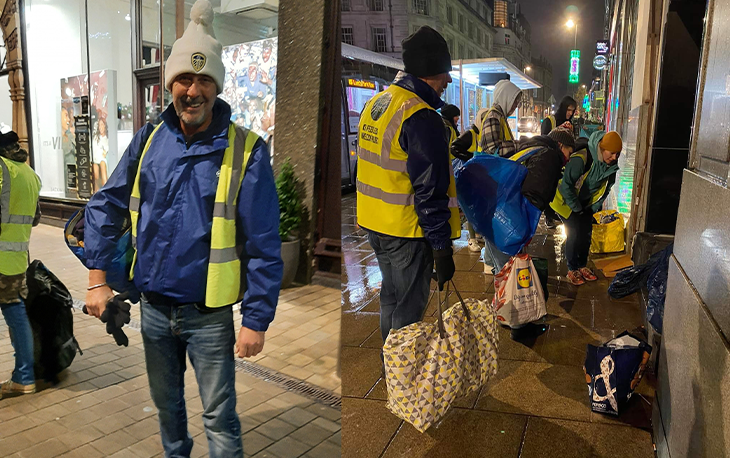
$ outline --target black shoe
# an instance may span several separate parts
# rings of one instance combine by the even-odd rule
[[[549,325],[543,324],[529,323],[522,327],[516,328],[511,330],[511,338],[517,341],[530,339],[535,338],[547,331]]]

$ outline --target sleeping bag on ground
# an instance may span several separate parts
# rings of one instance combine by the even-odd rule
[[[458,201],[468,220],[474,227],[476,231],[485,237],[503,252],[512,256],[516,254],[528,243],[535,232],[542,212],[521,195],[521,186],[527,173],[526,167],[514,161],[489,155],[476,155],[466,162],[463,167],[455,171],[455,175]]]

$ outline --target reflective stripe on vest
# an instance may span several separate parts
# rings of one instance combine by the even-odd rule
[[[524,164],[525,161],[535,153],[543,147],[537,146],[533,147],[527,148],[518,152],[509,158],[510,160]]]
[[[564,198],[560,190],[563,180],[562,177],[559,181],[555,196],[550,206],[555,212],[566,219],[569,218],[572,213],[570,206],[565,203]],[[606,178],[603,182],[601,187],[591,196],[591,199],[588,205],[591,206],[600,200],[607,188],[608,178]],[[595,162],[594,162],[589,169],[589,170],[583,173],[575,184],[576,195],[579,195],[580,190],[586,179],[592,169]],[[576,157],[580,157],[583,162],[585,168],[587,161],[587,154],[591,154],[584,149],[572,154],[571,158]]]
[[[552,115],[548,117],[548,118],[550,122],[550,131],[554,130],[557,126],[556,125],[556,120],[555,116]]]
[[[388,89],[369,100],[362,111],[358,133],[358,157],[359,161],[357,173],[357,216],[358,224],[365,228],[387,235],[408,238],[422,238],[425,234],[419,223],[415,208],[415,194],[407,170],[407,152],[400,147],[399,140],[402,125],[410,116],[423,109],[433,109],[414,93],[392,84]],[[449,199],[451,236],[457,239],[460,235],[460,224],[453,171],[449,162],[451,174],[448,192]]]
[[[30,236],[33,221],[35,216],[40,188],[40,180],[33,170],[25,163],[13,161],[0,156],[1,179],[0,184],[0,274],[7,275],[17,275],[25,272],[28,264],[28,252]]]
[[[228,140],[229,144],[224,153],[216,190],[211,233],[211,245],[206,282],[205,306],[211,308],[223,307],[234,303],[242,299],[243,289],[241,277],[240,247],[236,247],[236,226],[237,198],[253,148],[259,137],[253,132],[238,128],[231,123],[228,130]],[[149,137],[141,156],[130,200],[130,212],[132,223],[132,240],[135,251],[129,280],[133,279],[137,255],[136,246],[137,229],[140,207],[140,191],[139,187],[142,161],[150,146],[154,135],[162,124],[159,124]]]

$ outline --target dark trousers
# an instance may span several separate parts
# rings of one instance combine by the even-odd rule
[[[391,329],[398,329],[422,320],[428,300],[430,282],[434,263],[432,250],[429,244],[424,240],[400,238],[369,232],[368,239],[371,246],[375,251],[382,277],[382,283],[380,295],[380,325],[383,341],[385,341]]]
[[[566,242],[566,256],[569,270],[577,270],[587,266],[588,257],[590,248],[592,232],[593,218],[592,213],[588,210],[582,214],[578,214],[574,212],[566,219],[561,217],[565,224],[567,237]]]

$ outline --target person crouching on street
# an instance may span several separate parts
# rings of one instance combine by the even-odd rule
[[[590,136],[587,147],[573,154],[565,167],[563,178],[550,205],[563,221],[567,231],[566,254],[569,271],[567,275],[569,281],[575,285],[581,285],[588,281],[594,281],[598,278],[587,266],[592,233],[593,215],[602,209],[605,200],[615,182],[616,174],[619,169],[618,161],[622,148],[622,139],[617,132],[596,131]]]
[[[522,163],[528,171],[521,187],[521,194],[533,205],[543,212],[549,205],[554,196],[562,174],[562,169],[573,152],[576,143],[571,130],[559,127],[546,136],[534,136],[522,145],[520,150],[509,159]],[[494,244],[487,240],[485,254],[491,262],[495,275],[502,270],[511,257],[497,248]],[[542,334],[547,328],[544,324],[532,323],[512,327],[511,337],[515,340],[519,340],[536,336]]]

